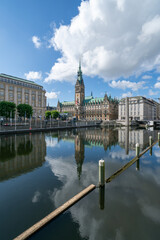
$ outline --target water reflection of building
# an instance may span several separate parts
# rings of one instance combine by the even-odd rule
[[[58,135],[56,135],[60,141],[62,139],[68,141],[75,141],[76,136],[81,136],[81,141],[84,141],[84,145],[87,146],[99,146],[103,147],[105,151],[113,145],[119,144],[118,143],[118,131],[117,129],[115,130],[111,128],[95,129],[90,128],[88,129],[82,129],[74,130],[66,132],[61,132],[63,131],[58,132]],[[76,145],[76,142],[75,143]]]
[[[30,134],[23,135],[1,136],[0,139],[0,180],[6,180],[8,179],[24,173],[32,170],[42,165],[45,160],[46,151],[45,136],[42,132],[41,134],[34,134],[28,135]]]
[[[65,132],[60,131],[57,136],[59,141],[60,140],[62,139],[66,141],[73,141],[71,142],[75,143],[75,160],[77,164],[77,170],[79,179],[82,171],[82,166],[84,161],[85,155],[85,146],[88,147],[92,147],[96,146],[103,147],[105,151],[113,145],[116,145],[118,142],[118,132],[117,130],[102,128],[104,129],[94,129],[88,128],[90,129],[82,129]]]
[[[105,151],[113,145],[116,145],[118,142],[118,134],[117,130],[106,128],[102,128],[104,129],[88,129],[85,133],[85,141],[89,144],[93,146],[103,146]]]
[[[84,142],[83,135],[80,133],[76,135],[75,138],[75,158],[77,165],[77,169],[78,177],[80,178],[82,171],[82,167],[85,155],[84,156],[85,151]]]
[[[126,153],[128,153],[129,149],[135,149],[136,142],[140,144],[140,149],[142,150],[149,146],[149,136],[152,136],[156,141],[157,137],[157,131],[149,131],[145,129],[129,130],[129,128],[125,127],[126,128],[118,129],[118,141],[120,146],[126,149]]]

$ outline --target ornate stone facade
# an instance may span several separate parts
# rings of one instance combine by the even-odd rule
[[[57,108],[58,112],[68,112],[73,118],[74,116],[78,119],[95,120],[116,120],[118,117],[118,101],[115,97],[114,100],[111,96],[107,96],[107,94],[102,98],[94,98],[92,94],[90,95],[92,96],[85,97],[85,88],[83,79],[82,75],[81,66],[80,64],[77,76],[77,80],[75,86],[75,101],[69,102],[66,101],[62,102],[58,101]]]

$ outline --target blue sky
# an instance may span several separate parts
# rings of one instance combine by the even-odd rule
[[[74,100],[74,86],[75,84],[79,58],[81,58],[83,75],[85,86],[85,91],[87,97],[92,92],[95,97],[103,97],[105,92],[119,98],[129,96],[141,95],[156,99],[159,97],[160,87],[160,5],[158,0],[149,1],[145,0],[141,3],[137,0],[91,0],[87,1],[73,0],[60,0],[56,1],[50,0],[1,0],[0,7],[1,12],[0,19],[0,51],[1,55],[0,64],[0,72],[3,73],[32,80],[44,86],[50,106],[56,106],[58,99],[61,101],[67,100],[69,101]]]

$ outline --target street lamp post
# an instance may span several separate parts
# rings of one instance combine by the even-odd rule
[[[25,112],[25,127],[26,125],[26,110]]]
[[[31,114],[30,116],[30,130],[31,128]]]
[[[15,131],[16,129],[16,110],[15,112]]]

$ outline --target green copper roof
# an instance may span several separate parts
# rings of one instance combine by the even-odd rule
[[[70,105],[75,105],[75,102],[74,101],[70,101],[70,102],[65,101],[60,104],[67,106]]]
[[[97,97],[92,99],[91,98],[91,103],[96,102],[100,102],[104,100],[104,96],[103,98],[99,98]]]
[[[30,84],[36,85],[42,87],[41,85],[35,83],[35,82],[20,78],[5,74],[1,73],[0,76],[1,77],[7,78],[13,80],[24,82]]]
[[[87,96],[86,95],[85,100],[90,100],[94,97],[92,96]]]
[[[93,98],[93,96],[89,96],[85,97],[84,103],[86,104],[90,103],[92,104],[99,103],[104,101],[104,97],[99,97]],[[63,101],[65,102],[60,103],[61,105],[66,106],[73,105],[71,106],[75,105],[75,101],[70,101],[72,102]],[[119,100],[111,98],[111,95],[110,97],[109,95],[108,100],[110,103],[116,103],[117,105],[118,101]]]
[[[91,103],[100,102],[104,100],[104,98],[94,98],[91,96],[85,98],[85,103]]]

